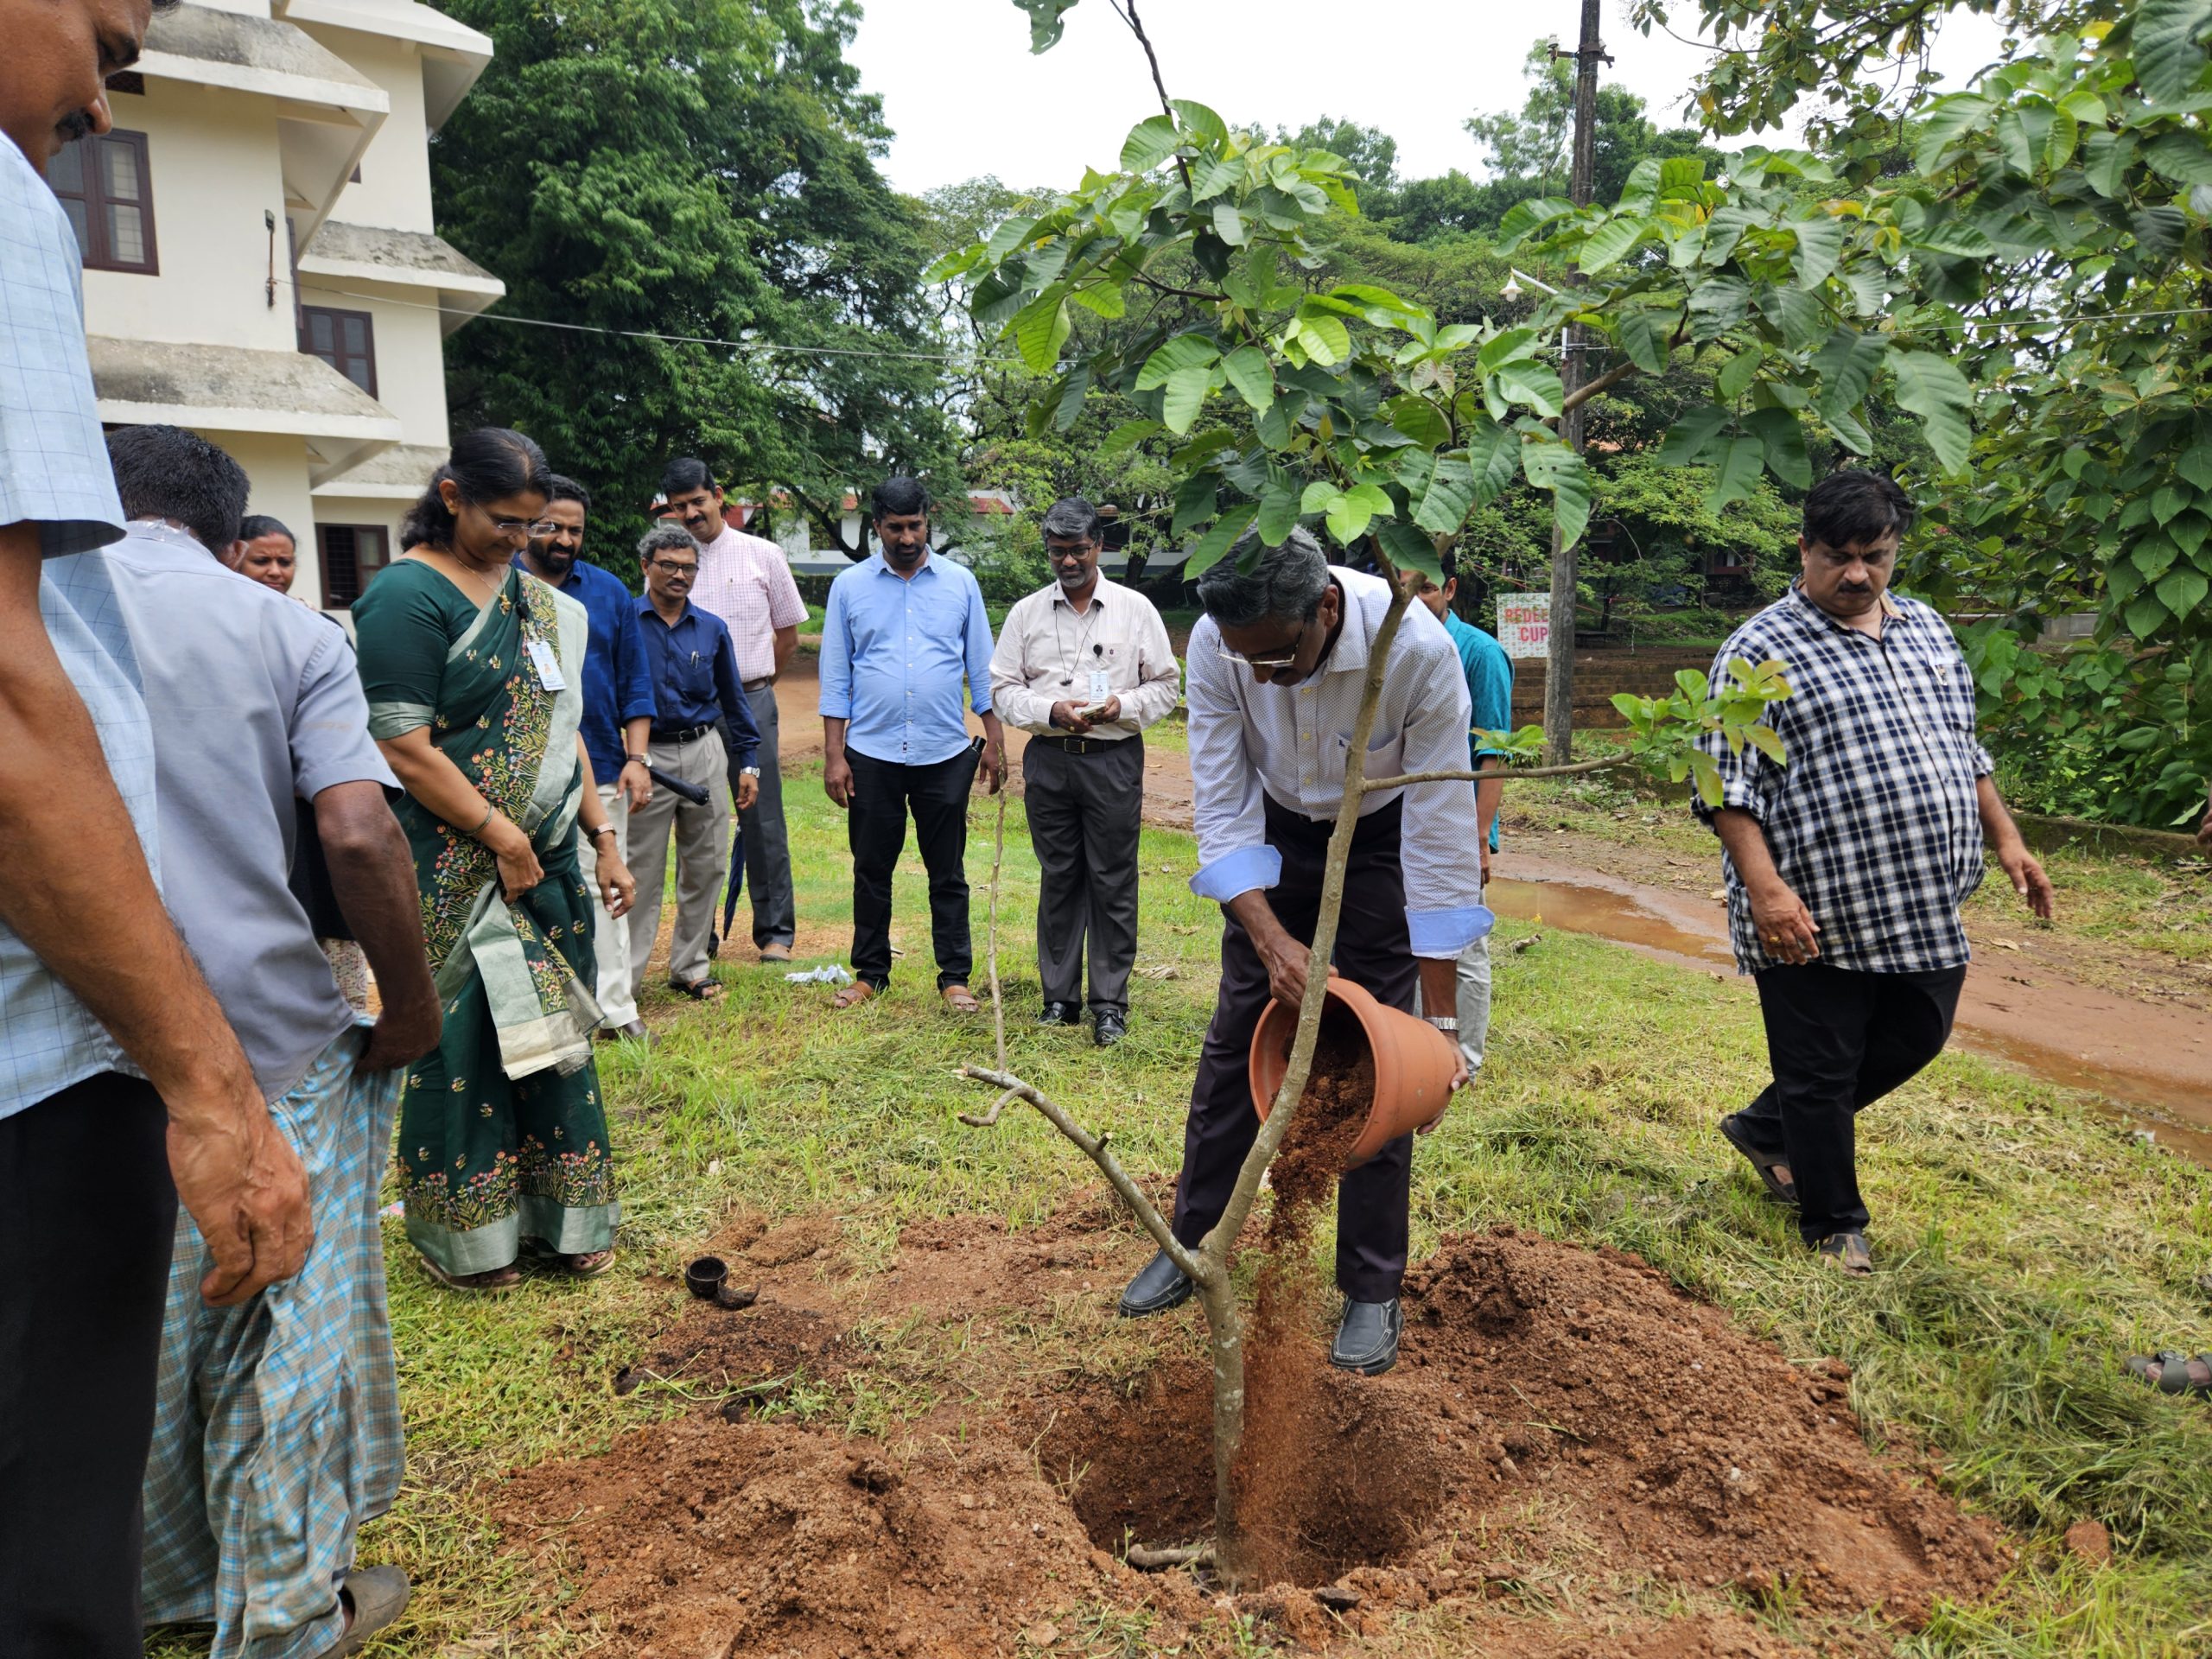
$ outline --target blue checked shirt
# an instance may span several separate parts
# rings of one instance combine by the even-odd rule
[[[0,133],[0,526],[35,524],[46,557],[86,553],[43,572],[40,588],[41,615],[62,666],[88,709],[104,756],[149,859],[155,852],[155,767],[150,725],[140,691],[137,659],[117,601],[112,572],[104,554],[86,551],[122,538],[123,519],[97,412],[86,356],[80,299],[79,250],[65,211],[13,142]],[[118,1046],[11,929],[0,923],[0,1118],[12,1115],[101,1071],[126,1069]]]
[[[1722,646],[1712,671],[1717,683],[1732,658],[1784,663],[1794,695],[1770,709],[1767,719],[1783,743],[1788,765],[1779,767],[1751,747],[1734,756],[1717,734],[1700,741],[1719,766],[1725,807],[1745,810],[1759,822],[1777,870],[1819,924],[1820,959],[1841,969],[1891,974],[1958,967],[1970,956],[1958,908],[1983,879],[1983,838],[1975,785],[1994,766],[1976,736],[1973,679],[1948,626],[1929,606],[1889,595],[1880,638],[1848,628],[1818,609],[1794,584],[1789,594],[1746,621]],[[1732,947],[1742,972],[1770,967],[1739,873],[1723,855]],[[1693,808],[1709,824],[1714,813],[1698,799]]]

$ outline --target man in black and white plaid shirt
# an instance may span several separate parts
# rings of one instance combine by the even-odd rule
[[[1914,513],[1906,493],[1886,474],[1845,470],[1820,481],[1805,499],[1800,548],[1803,574],[1783,599],[1749,620],[1723,645],[1712,672],[1717,683],[1732,658],[1783,663],[1793,694],[1768,715],[1788,756],[1779,767],[1751,747],[1734,756],[1718,735],[1704,740],[1722,775],[1723,804],[1695,809],[1722,840],[1732,945],[1741,970],[1755,976],[1768,1037],[1772,1081],[1750,1106],[1721,1120],[1721,1134],[1753,1164],[1771,1197],[1797,1206],[1805,1243],[1853,1274],[1872,1271],[1855,1166],[1855,1114],[1914,1076],[1942,1051],[1948,1035],[1970,951],[1958,908],[1982,880],[1984,841],[2034,913],[2050,917],[2052,889],[1993,787],[1992,760],[1975,737],[1973,680],[1947,624],[1928,605],[1887,592],[1901,537]]]

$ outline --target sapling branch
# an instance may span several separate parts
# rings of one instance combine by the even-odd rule
[[[1129,1548],[1125,1558],[1131,1567],[1145,1571],[1157,1571],[1179,1567],[1197,1567],[1214,1564],[1216,1556],[1215,1548],[1210,1543],[1162,1548]]]
[[[1452,781],[1513,781],[1580,775],[1637,764],[1636,756],[1622,753],[1554,766],[1504,767],[1479,772],[1468,769],[1436,770],[1363,780],[1360,787],[1364,793],[1400,788],[1420,783]]]

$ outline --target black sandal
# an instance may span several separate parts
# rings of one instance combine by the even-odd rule
[[[2193,1356],[2177,1351],[2160,1351],[2155,1354],[2130,1356],[2124,1363],[2126,1372],[2168,1395],[2212,1394],[2212,1353],[2199,1353]],[[2196,1367],[2202,1372],[2202,1377],[2191,1375],[2191,1367]]]
[[[1834,1262],[1846,1275],[1856,1277],[1872,1276],[1873,1270],[1871,1249],[1864,1235],[1857,1232],[1841,1232],[1826,1236],[1813,1247],[1817,1255]]]
[[[1719,1121],[1719,1128],[1724,1138],[1751,1164],[1769,1197],[1776,1202],[1792,1208],[1798,1206],[1799,1199],[1794,1180],[1784,1181],[1776,1172],[1787,1167],[1787,1158],[1767,1155],[1758,1149],[1743,1129],[1739,1114],[1730,1114]]]
[[[721,984],[711,977],[703,977],[696,981],[670,980],[670,988],[683,994],[696,1001],[704,1001],[720,999],[725,993]]]

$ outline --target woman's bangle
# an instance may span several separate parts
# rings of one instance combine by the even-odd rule
[[[484,817],[467,834],[471,839],[480,838],[484,830],[487,828],[496,815],[496,808],[487,804]]]

